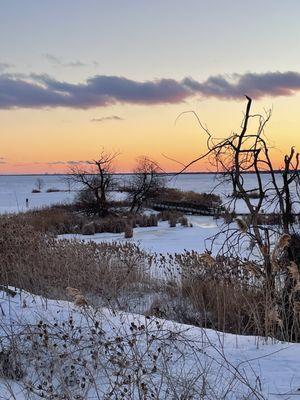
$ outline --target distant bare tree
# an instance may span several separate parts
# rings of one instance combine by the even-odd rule
[[[114,168],[113,167],[114,162],[118,155],[117,153],[107,153],[103,150],[97,159],[87,162],[87,167],[78,166],[72,166],[69,179],[73,182],[81,185],[82,189],[79,196],[79,200],[85,207],[88,212],[98,214],[99,218],[108,214],[108,192],[112,189],[114,184],[113,175]]]
[[[149,158],[145,156],[138,158],[137,163],[133,177],[130,183],[129,198],[131,205],[130,212],[139,212],[144,202],[148,199],[155,196],[158,192],[164,185],[164,178],[161,174],[162,171],[160,167],[156,162]]]
[[[42,189],[45,185],[45,183],[43,179],[41,178],[37,178],[35,182],[35,185],[38,190],[41,191]]]

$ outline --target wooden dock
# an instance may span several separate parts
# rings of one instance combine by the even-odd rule
[[[222,212],[220,207],[211,207],[203,205],[200,205],[196,203],[185,202],[163,201],[152,201],[150,205],[154,210],[161,211],[166,211],[164,210],[173,211],[177,211],[186,214],[214,216],[218,215]]]

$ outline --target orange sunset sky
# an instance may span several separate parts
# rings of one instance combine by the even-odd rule
[[[95,158],[102,149],[120,152],[115,170],[122,172],[131,171],[138,155],[147,155],[159,162],[166,171],[178,170],[178,165],[165,158],[163,154],[186,163],[205,151],[205,137],[192,115],[185,115],[175,124],[176,117],[183,111],[195,110],[201,119],[216,136],[223,137],[239,128],[245,105],[244,94],[254,97],[253,112],[262,112],[273,107],[273,115],[265,133],[274,147],[273,157],[278,167],[285,152],[293,145],[300,148],[300,26],[298,22],[300,14],[300,3],[296,1],[265,0],[248,3],[239,1],[195,0],[184,2],[177,0],[155,1],[81,1],[77,0],[45,1],[29,0],[25,2],[13,0],[1,4],[0,15],[0,116],[1,126],[0,173],[49,173],[64,172],[75,163]],[[210,166],[204,163],[193,166],[193,171],[210,170]]]

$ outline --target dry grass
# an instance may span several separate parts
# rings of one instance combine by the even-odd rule
[[[253,285],[253,276],[246,271],[236,260],[228,260],[219,258],[215,259],[207,253],[201,254],[186,252],[185,254],[176,256],[175,262],[182,270],[181,280],[182,288],[182,295],[189,300],[195,309],[199,313],[202,326],[228,332],[240,334],[262,334],[264,325],[264,293],[261,284]]]
[[[84,224],[89,221],[87,218],[75,211],[69,206],[54,206],[25,212],[10,216],[10,221],[13,223],[31,227],[38,232],[58,234],[71,233],[79,233]]]
[[[5,217],[0,219],[0,230],[2,234],[0,238],[0,280],[3,285],[12,285],[29,291],[36,294],[41,294],[53,298],[65,298],[65,287],[77,287],[81,292],[100,296],[107,299],[116,297],[119,291],[125,290],[135,283],[141,284],[147,280],[146,260],[147,256],[133,244],[105,244],[85,243],[78,241],[58,240],[53,236],[44,234],[35,230],[32,226],[17,224],[13,218]]]
[[[64,214],[58,209],[54,219],[44,211],[40,214],[45,218],[37,218],[38,214],[32,213],[0,218],[0,283],[17,287],[52,298],[68,299],[64,290],[68,287],[75,288],[93,304],[108,302],[121,309],[131,311],[138,305],[141,313],[157,309],[156,305],[151,304],[154,295],[158,295],[156,303],[163,303],[163,317],[233,333],[267,335],[286,340],[299,341],[300,323],[299,309],[300,293],[300,272],[296,263],[287,263],[283,255],[291,238],[286,236],[280,237],[272,261],[276,285],[272,294],[272,303],[266,296],[263,265],[235,258],[221,257],[214,258],[208,253],[187,252],[175,255],[149,255],[133,243],[116,244],[85,242],[74,240],[57,240],[54,234],[45,233],[53,223],[64,223]],[[157,222],[157,217],[138,216],[134,219],[126,216],[121,222],[130,227]],[[155,264],[154,273],[151,267]],[[132,234],[128,231],[127,238]]]

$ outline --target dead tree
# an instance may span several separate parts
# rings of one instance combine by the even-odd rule
[[[144,202],[150,198],[154,197],[164,185],[164,179],[161,174],[162,170],[156,162],[145,156],[139,158],[136,167],[134,171],[133,177],[130,183],[129,192],[129,199],[131,203],[130,212],[139,212]]]
[[[99,158],[91,161],[87,161],[87,167],[85,168],[81,166],[73,166],[70,171],[70,176],[69,178],[72,182],[81,185],[81,190],[79,196],[79,202],[81,202],[88,212],[98,214],[99,217],[105,217],[108,213],[108,192],[113,189],[114,184],[113,175],[113,164],[118,154],[116,153],[107,153],[103,151],[100,154]]]
[[[237,198],[242,199],[248,210],[250,218],[247,222],[238,219],[238,230],[228,226],[228,231],[222,250],[226,249],[226,254],[231,256],[234,251],[239,260],[245,260],[245,254],[239,253],[242,242],[245,249],[245,240],[249,240],[251,250],[248,259],[254,254],[261,259],[261,267],[257,272],[263,279],[267,304],[272,308],[275,303],[276,283],[284,287],[280,295],[289,299],[296,281],[292,285],[288,272],[287,264],[280,272],[280,266],[275,263],[274,254],[278,237],[283,233],[288,240],[294,229],[294,207],[299,197],[294,198],[292,187],[299,189],[299,155],[292,147],[288,155],[284,157],[282,169],[275,169],[270,155],[270,146],[265,135],[265,128],[271,116],[271,109],[264,114],[251,114],[252,99],[246,96],[247,104],[240,132],[231,134],[227,139],[215,139],[208,129],[201,122],[196,113],[192,111],[198,120],[200,126],[207,136],[207,151],[184,167],[181,173],[195,163],[206,158],[210,159],[220,178],[231,182],[234,196],[228,205],[231,211],[235,211]],[[262,219],[264,212],[270,210],[282,218],[276,230],[267,226]],[[246,178],[248,173],[251,173],[252,188],[247,185]],[[286,307],[282,302],[283,311],[287,316]],[[292,261],[291,253],[288,258],[288,262]],[[256,194],[255,201],[252,196],[254,191]],[[289,317],[284,317],[289,321]]]

